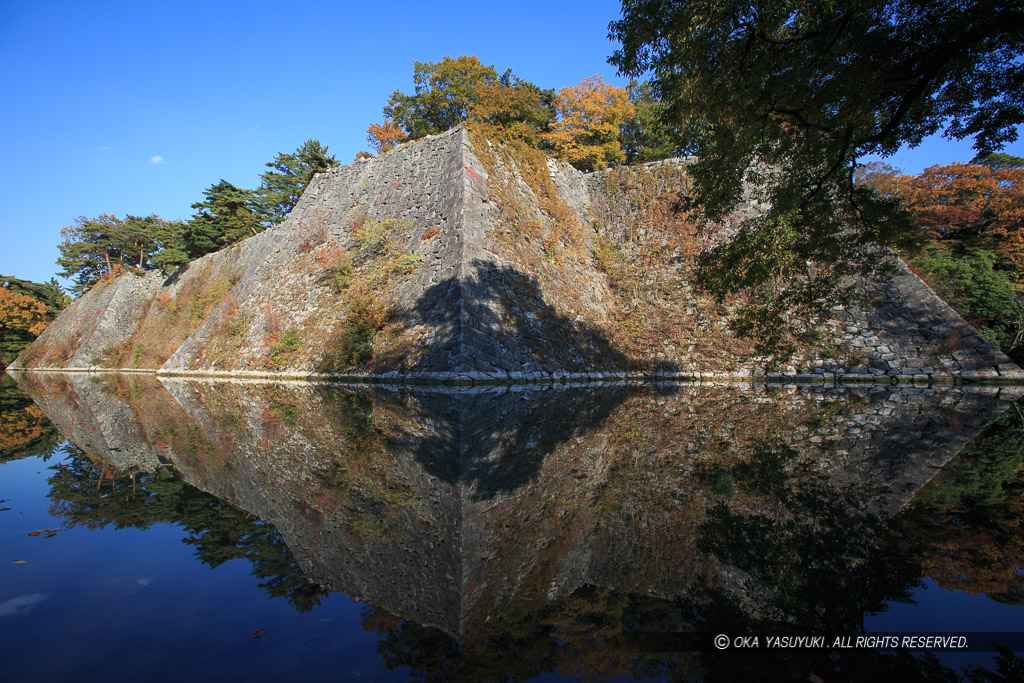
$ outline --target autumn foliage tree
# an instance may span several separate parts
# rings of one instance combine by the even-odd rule
[[[12,292],[4,287],[0,287],[0,330],[6,332],[10,330],[24,331],[33,336],[40,334],[45,328],[48,322],[46,318],[47,309],[44,304],[30,297]]]
[[[908,209],[913,213],[915,222],[933,239],[963,242],[993,251],[1015,275],[1017,286],[1024,286],[1024,168],[991,168],[987,166],[957,163],[944,166],[931,166],[917,176],[908,177],[901,181],[900,193]]]
[[[383,153],[388,151],[398,144],[408,139],[408,136],[402,128],[392,120],[387,119],[382,123],[377,123],[371,124],[367,130],[367,141],[375,153]]]
[[[506,75],[500,82],[482,84],[474,88],[478,99],[469,112],[469,120],[489,124],[502,138],[522,140],[533,146],[540,146],[541,136],[547,130],[556,115],[554,106],[555,94],[553,90],[540,89],[537,85]]]
[[[904,253],[907,263],[988,339],[1010,354],[1019,344],[1024,322],[1024,169],[998,164],[995,168],[977,163],[929,167],[917,176],[903,175],[896,169],[879,162],[873,162],[858,169],[856,180],[860,186],[871,189],[876,195],[900,201],[925,242],[923,250]]]
[[[559,118],[551,125],[551,129],[542,139],[553,147],[557,156],[582,170],[589,171],[601,169],[611,164],[623,163],[626,157],[620,138],[620,126],[635,112],[626,89],[606,84],[600,76],[584,78],[580,85],[562,88],[554,102]]]
[[[32,297],[12,291],[8,287],[0,286],[0,367],[6,366],[15,355],[46,329],[50,320],[46,305]]]

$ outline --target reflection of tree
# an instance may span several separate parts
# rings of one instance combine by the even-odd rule
[[[33,401],[15,386],[8,376],[0,376],[0,460],[5,461],[31,456],[48,456],[62,439],[59,433]]]
[[[160,470],[156,474],[116,472],[107,465],[93,462],[78,451],[51,468],[50,487],[51,514],[64,519],[66,528],[82,526],[93,530],[106,527],[146,529],[158,523],[177,524],[188,533],[183,542],[196,548],[196,557],[213,568],[233,559],[244,558],[252,564],[252,576],[265,580],[258,585],[271,597],[283,597],[299,611],[307,612],[319,603],[326,591],[306,578],[275,528],[212,496],[186,484],[167,470]]]
[[[1024,565],[1024,434],[1021,413],[1011,409],[989,426],[918,495],[903,516],[908,532],[921,538],[928,546],[924,556],[926,574],[937,581],[943,588],[986,594],[999,601],[1019,605],[1024,603],[1024,577],[1019,573]]]
[[[680,653],[648,653],[642,651],[644,640],[630,637],[632,631],[642,629],[676,629],[681,620],[679,603],[630,595],[585,586],[572,595],[540,606],[535,611],[503,617],[500,629],[471,635],[460,641],[438,630],[399,620],[371,609],[363,614],[364,629],[377,631],[382,638],[378,648],[388,669],[410,666],[422,681],[486,681],[527,680],[543,674],[555,672],[601,680],[625,676],[640,678],[658,678],[678,669],[680,660],[694,658]]]

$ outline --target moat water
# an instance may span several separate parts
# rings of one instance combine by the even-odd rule
[[[30,374],[0,383],[0,680],[553,680],[813,680],[981,680],[982,673],[1024,667],[1024,428],[1017,389],[696,385],[510,387],[485,389],[346,387],[302,383],[160,380],[147,375]],[[886,639],[930,635],[961,638],[949,647],[893,648]],[[786,648],[767,646],[780,636],[822,638]]]

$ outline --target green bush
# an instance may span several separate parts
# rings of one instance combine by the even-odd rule
[[[930,245],[922,254],[911,261],[912,265],[945,300],[978,329],[980,334],[1006,352],[1010,351],[1016,339],[1020,309],[1016,294],[1004,272],[996,269],[996,255],[982,249],[962,250],[947,249],[940,245]]]

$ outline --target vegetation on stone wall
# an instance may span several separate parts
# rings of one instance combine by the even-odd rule
[[[238,274],[226,269],[215,270],[209,263],[204,263],[177,291],[160,293],[151,303],[146,320],[129,338],[114,347],[106,349],[98,364],[107,367],[157,368],[167,361],[187,338],[206,321],[226,297],[238,279]],[[233,327],[238,321],[233,317],[238,308],[236,303],[221,311],[220,325],[233,336],[243,331]],[[210,345],[203,354],[214,357],[222,354],[224,350]]]

